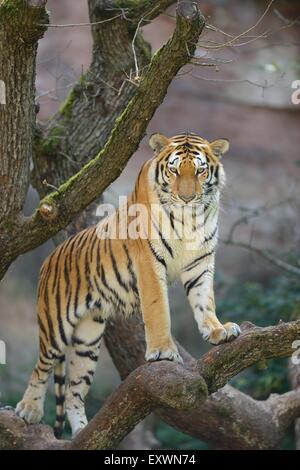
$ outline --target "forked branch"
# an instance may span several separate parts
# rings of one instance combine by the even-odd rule
[[[116,448],[125,436],[142,420],[153,411],[157,411],[162,417],[171,416],[172,424],[176,426],[176,418],[191,412],[197,416],[198,410],[205,405],[208,395],[221,387],[242,370],[261,360],[292,355],[292,342],[300,336],[300,321],[281,323],[273,327],[259,328],[249,325],[240,337],[231,343],[215,347],[197,361],[189,358],[184,366],[165,361],[142,365],[129,374],[118,388],[108,399],[101,409],[82,432],[70,442],[56,442],[48,427],[27,426],[10,411],[3,409],[0,413],[0,435],[7,448],[29,448],[33,441],[27,437],[34,434],[34,448],[47,448],[47,438],[49,448],[88,449],[105,449]],[[267,428],[271,422],[275,441],[300,413],[300,391],[296,390],[280,396],[272,396],[261,407],[261,418],[265,419]],[[16,426],[18,430],[18,440],[14,431]],[[37,434],[43,430],[40,440]]]
[[[169,85],[179,69],[189,61],[190,55],[195,49],[198,38],[204,26],[205,20],[194,3],[186,2],[179,2],[177,13],[176,28],[171,38],[153,57],[149,66],[137,84],[136,93],[122,114],[117,120],[111,135],[103,149],[97,156],[83,167],[80,171],[59,187],[57,191],[50,194],[41,201],[40,206],[32,217],[26,218],[13,214],[12,219],[6,218],[5,223],[9,230],[4,231],[2,235],[0,253],[0,280],[11,262],[18,256],[38,246],[56,234],[70,223],[74,217],[80,213],[104,191],[120,174],[128,161],[137,148],[141,139],[144,135],[149,121],[166,94]]]

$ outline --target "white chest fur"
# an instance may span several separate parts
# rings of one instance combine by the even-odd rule
[[[155,248],[164,259],[167,266],[169,282],[172,282],[178,279],[183,269],[197,258],[203,255],[204,253],[212,250],[216,243],[218,215],[218,204],[204,211],[204,206],[199,205],[196,211],[190,207],[173,207],[164,208],[160,213],[160,238],[152,241]]]

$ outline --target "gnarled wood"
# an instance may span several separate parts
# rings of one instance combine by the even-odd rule
[[[220,447],[233,449],[244,448],[269,449],[278,445],[286,430],[300,413],[300,390],[295,390],[282,395],[272,395],[268,400],[259,402],[228,386],[207,400],[208,394],[217,389],[241,370],[262,359],[289,355],[293,350],[289,341],[299,337],[300,321],[264,328],[253,328],[241,334],[239,341],[234,340],[231,345],[225,344],[214,348],[197,361],[184,354],[186,362],[184,366],[165,361],[137,366],[144,356],[143,342],[136,343],[132,334],[132,320],[130,344],[141,344],[140,350],[127,355],[118,354],[118,358],[123,358],[122,374],[128,375],[122,384],[111,395],[101,409],[86,427],[70,442],[57,443],[57,447],[69,449],[114,449],[130,431],[151,412],[155,412],[174,427],[194,436],[202,437]],[[1,410],[0,415],[0,428],[6,448],[48,448],[56,448],[56,443],[49,429],[26,425],[9,411]],[[231,369],[218,367],[228,361],[228,346],[231,346]],[[116,341],[108,341],[108,345],[116,360]],[[116,328],[125,323],[121,321],[112,324],[108,334],[116,333]],[[253,351],[261,351],[249,357],[246,352],[251,344]],[[44,430],[39,441],[36,433],[39,429]],[[122,347],[129,347],[123,334]],[[204,379],[209,378],[209,388]],[[34,445],[30,435],[35,435]],[[204,377],[200,376],[199,371],[203,372]],[[141,330],[138,325],[138,335]],[[131,367],[135,369],[129,373]],[[217,367],[218,373],[214,374]]]

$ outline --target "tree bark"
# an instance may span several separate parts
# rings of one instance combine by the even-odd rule
[[[179,2],[176,26],[172,37],[153,57],[147,71],[140,77],[135,77],[137,83],[135,93],[126,108],[118,118],[112,132],[103,149],[77,173],[59,187],[57,191],[48,195],[42,200],[38,209],[33,215],[22,222],[11,220],[10,230],[3,233],[0,248],[0,259],[4,260],[0,265],[0,280],[4,273],[6,268],[17,256],[41,244],[64,228],[106,189],[108,185],[118,177],[129,159],[138,146],[146,130],[149,121],[157,108],[164,98],[169,85],[179,69],[189,61],[190,55],[194,52],[198,38],[204,26],[204,20],[194,3]],[[72,111],[74,93],[76,96],[76,86],[69,104],[65,104],[61,111],[65,114],[67,108],[68,114]],[[97,140],[95,132],[93,138]]]
[[[5,245],[6,235],[10,233],[17,219],[19,221],[29,184],[29,167],[32,154],[33,134],[35,123],[35,90],[36,56],[38,40],[44,35],[46,28],[38,23],[47,23],[48,19],[45,8],[45,1],[3,0],[0,5],[0,79],[5,83],[5,92],[6,104],[0,105],[0,128],[1,132],[0,145],[0,246]],[[9,265],[9,260],[5,255],[0,257],[0,271],[5,272]]]
[[[259,360],[291,354],[292,347],[288,340],[297,338],[300,331],[300,321],[264,328],[253,328],[245,332],[231,344],[231,370],[218,368],[218,374],[214,377],[215,366],[227,363],[229,345],[225,344],[214,348],[197,361],[193,360],[188,354],[183,354],[186,362],[184,366],[166,361],[140,365],[136,364],[134,369],[106,402],[101,409],[85,428],[70,442],[57,443],[57,447],[68,449],[115,449],[122,440],[134,427],[150,413],[154,411],[171,425],[194,436],[205,435],[207,441],[214,442],[218,447],[236,449],[254,448],[263,449],[276,447],[286,430],[300,413],[300,390],[295,390],[279,396],[274,394],[264,402],[258,402],[228,386],[207,400],[208,394],[216,390],[224,383],[243,369]],[[0,410],[0,429],[6,448],[46,448],[56,448],[55,440],[47,427],[26,426],[21,420],[6,410]],[[247,351],[251,349],[261,351],[249,357]],[[110,349],[116,350],[115,340],[108,343]],[[129,354],[129,361],[134,357],[139,361],[140,354]],[[127,357],[123,355],[123,364],[127,365]],[[41,437],[37,438],[37,429],[41,429]],[[121,321],[113,325],[118,328]],[[30,438],[34,435],[34,445]],[[209,377],[209,387],[206,381]]]
[[[289,376],[292,389],[299,393],[300,387],[300,371],[299,354],[298,354],[294,361],[290,360],[289,363]],[[297,450],[300,450],[300,414],[298,414],[297,419],[296,418],[294,424],[295,438],[295,446]]]
[[[184,412],[164,409],[156,410],[156,414],[166,422],[180,431],[209,443],[219,449],[270,449],[277,448],[288,427],[300,413],[299,404],[299,389],[292,395],[284,394],[282,409],[286,410],[288,421],[278,421],[277,410],[275,403],[279,403],[281,397],[272,397],[272,407],[270,400],[258,401],[228,385],[212,394],[202,406],[190,412]],[[210,393],[224,385],[223,377],[228,381],[236,373],[258,360],[272,357],[274,344],[278,342],[278,353],[290,355],[293,351],[292,346],[293,338],[299,337],[299,320],[294,331],[295,335],[291,334],[290,323],[278,325],[274,327],[258,328],[250,323],[243,324],[243,334],[237,341],[214,348],[197,362],[180,346],[180,353],[188,367],[203,371]],[[120,319],[109,322],[106,329],[105,337],[106,345],[122,379],[143,362],[145,350],[143,325],[140,317],[136,316],[124,321]],[[298,408],[293,410],[293,419],[289,414],[294,404]],[[286,332],[288,336],[281,347],[281,342]]]

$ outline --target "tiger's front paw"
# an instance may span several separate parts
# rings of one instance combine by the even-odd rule
[[[222,344],[222,343],[230,341],[239,336],[241,332],[240,327],[235,323],[229,322],[218,328],[210,329],[209,329],[203,333],[203,335],[204,339],[214,345]]]
[[[163,360],[167,360],[183,364],[183,360],[178,352],[177,347],[172,345],[173,346],[163,347],[159,347],[147,350],[145,357],[145,359],[149,362],[153,362]]]
[[[28,400],[24,399],[18,403],[15,411],[17,415],[23,419],[26,423],[31,424],[36,424],[40,422],[43,416],[43,408],[42,404],[40,400]]]

